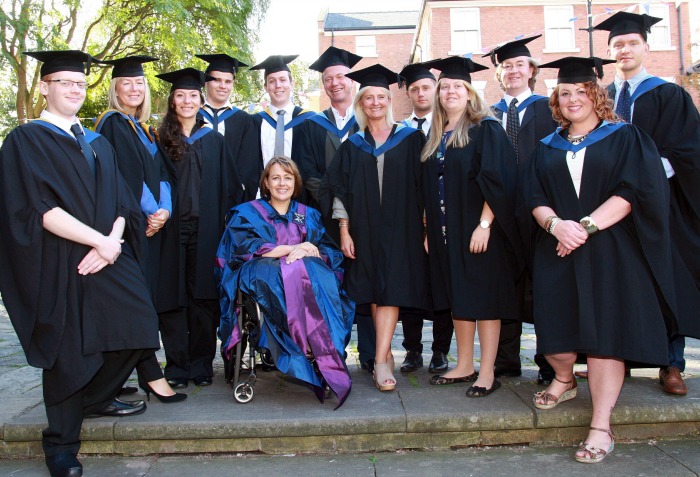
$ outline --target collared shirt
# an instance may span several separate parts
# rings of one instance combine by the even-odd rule
[[[220,108],[215,108],[207,102],[205,102],[202,108],[212,115],[214,117],[214,109],[218,109],[218,115],[229,109],[232,107],[228,104]],[[223,135],[225,135],[225,123],[222,121],[218,123],[218,127],[213,129]],[[204,118],[207,123],[212,124],[210,123]]]
[[[427,120],[422,124],[421,128],[427,138],[429,133],[432,120],[433,113],[432,111],[423,116]],[[415,119],[419,116],[414,111],[409,118],[411,126],[417,129],[418,127],[418,123]]]
[[[73,120],[69,120],[50,112],[47,110],[43,110],[40,115],[40,118],[48,121],[66,132],[72,136],[75,137],[70,129],[72,125],[76,123],[80,125],[82,130],[82,126],[76,116]]]
[[[534,93],[528,88],[522,93],[516,97],[513,97],[507,94],[504,94],[504,99],[508,107],[514,98],[518,100],[516,106],[521,104]],[[507,123],[507,112],[504,112],[501,119],[502,126],[506,131]],[[519,111],[519,122],[522,124],[523,117],[527,108],[525,108],[521,111]]]
[[[331,106],[331,111],[335,120],[336,127],[340,130],[342,130],[350,119],[354,114],[353,107],[351,106],[346,109],[345,118],[341,116],[340,112]],[[346,133],[341,140],[342,143],[348,137],[349,133]]]
[[[274,155],[276,131],[275,127],[271,126],[268,122],[263,120],[261,128],[261,145],[263,160],[263,166],[267,165]],[[278,116],[277,112],[281,109],[285,110],[284,119],[284,124],[287,125],[292,119],[293,112],[295,105],[290,101],[284,108],[278,108],[270,104],[268,107],[272,118],[276,121]],[[291,153],[293,133],[293,127],[284,132],[284,154],[291,158]]]

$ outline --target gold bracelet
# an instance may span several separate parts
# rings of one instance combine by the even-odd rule
[[[544,224],[543,226],[544,230],[548,231],[549,227],[550,226],[553,219],[557,218],[556,214],[552,216],[550,216],[545,219]]]

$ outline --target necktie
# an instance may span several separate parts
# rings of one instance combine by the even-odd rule
[[[276,125],[275,143],[274,152],[274,156],[284,156],[284,118],[285,110],[278,110],[278,117]]]
[[[218,123],[219,125],[218,115],[221,109],[224,109],[222,108],[215,108],[211,107],[212,115],[213,122],[212,123],[213,128],[217,133],[218,131]]]
[[[622,87],[618,100],[617,107],[615,111],[619,118],[628,123],[632,122],[631,121],[631,101],[629,91],[629,83],[626,81],[624,81]]]
[[[75,136],[79,146],[91,170],[93,175],[95,174],[95,159],[94,152],[91,147],[86,140],[82,129],[78,123],[74,123],[71,127],[71,131]]]
[[[507,111],[507,115],[506,132],[514,147],[516,154],[516,158],[518,155],[518,148],[519,120],[519,113],[516,105],[518,101],[515,97],[511,101]]]
[[[422,127],[426,120],[426,118],[422,118],[414,117],[413,120],[417,122],[417,126],[416,128],[425,134]]]

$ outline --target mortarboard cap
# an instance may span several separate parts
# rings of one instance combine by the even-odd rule
[[[299,55],[271,55],[262,62],[251,67],[250,70],[259,70],[263,69],[265,79],[270,74],[282,71],[291,71],[288,64],[296,59]]]
[[[248,67],[248,65],[242,62],[237,59],[226,54],[199,54],[195,56],[209,63],[205,73],[209,73],[215,71],[230,73],[235,76],[239,68]]]
[[[177,89],[196,90],[200,90],[211,77],[203,72],[194,68],[186,68],[157,75],[155,76],[167,82],[172,83],[171,91]]]
[[[389,89],[390,84],[401,83],[401,76],[380,64],[376,64],[366,68],[345,74],[347,77],[359,83],[360,83],[360,89],[369,86],[374,86]]]
[[[327,49],[324,52],[316,61],[309,66],[310,69],[323,73],[327,67],[342,65],[351,68],[357,64],[363,57],[352,53],[346,50],[332,46]]]
[[[496,47],[486,54],[481,58],[490,57],[494,67],[506,60],[509,59],[522,56],[531,57],[531,54],[526,44],[542,36],[541,34],[535,36],[511,41]]]
[[[430,78],[428,79],[437,80],[433,74],[430,70],[431,69],[427,67],[422,63],[415,63],[413,64],[407,65],[403,68],[399,74],[401,76],[405,79],[405,84],[408,88],[413,83],[421,79]]]
[[[557,79],[557,84],[564,83],[582,83],[591,81],[595,82],[603,77],[603,65],[613,63],[615,63],[615,60],[602,59],[597,57],[567,57],[557,60],[541,65],[540,68],[559,68]]]
[[[661,18],[653,17],[646,14],[635,14],[627,12],[619,12],[600,23],[593,28],[597,30],[611,31],[608,38],[608,44],[613,37],[626,34],[637,33],[641,35],[646,42],[647,38],[647,33],[650,32],[651,26],[662,20]]]
[[[77,50],[63,50],[61,51],[45,51],[23,52],[23,54],[34,58],[43,63],[40,70],[41,77],[57,72],[64,71],[81,72],[79,73],[89,74],[91,64],[93,60],[92,56],[84,52]]]
[[[102,64],[113,65],[112,78],[127,77],[136,77],[145,76],[144,70],[142,64],[150,62],[157,61],[159,58],[143,55],[135,55],[117,59],[96,61],[96,63]]]
[[[424,66],[442,71],[438,78],[461,79],[471,83],[471,78],[470,73],[476,72],[489,69],[487,67],[474,62],[470,59],[462,56],[454,56],[450,57],[428,61],[423,63]]]

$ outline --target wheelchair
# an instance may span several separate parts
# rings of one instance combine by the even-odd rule
[[[250,402],[253,398],[255,393],[254,387],[257,380],[256,367],[256,356],[259,355],[262,370],[266,372],[277,370],[272,355],[268,349],[259,346],[260,335],[262,331],[265,317],[258,303],[251,297],[237,290],[235,307],[238,315],[236,322],[241,338],[228,357],[223,356],[226,382],[232,387],[234,400],[242,404]],[[323,384],[323,393],[326,400],[331,394],[331,389],[323,379],[314,357],[309,351],[306,357],[312,365],[315,372]],[[247,372],[247,379],[241,376]]]

